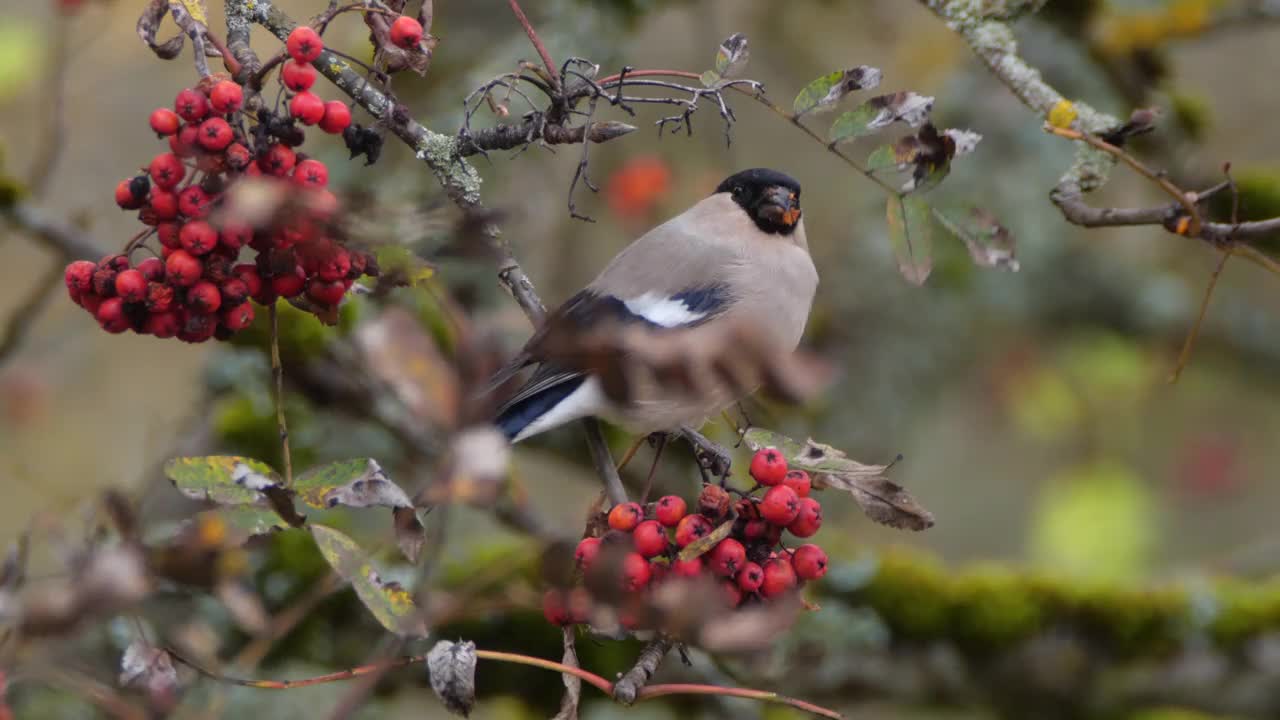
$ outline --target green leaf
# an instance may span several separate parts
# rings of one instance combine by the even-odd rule
[[[716,528],[709,534],[690,543],[680,551],[678,556],[680,560],[685,561],[697,558],[714,548],[718,543],[730,535],[735,521],[731,519],[726,521]]]
[[[339,531],[326,526],[312,524],[310,529],[320,552],[339,575],[350,583],[361,601],[384,627],[399,635],[411,637],[426,637],[427,630],[410,593],[396,583],[383,581],[377,568],[355,541]]]
[[[896,167],[900,164],[894,145],[884,145],[877,148],[870,153],[867,160],[867,169],[873,172],[879,170]]]
[[[259,490],[266,485],[277,485],[280,477],[269,465],[253,459],[239,456],[176,457],[164,465],[164,473],[185,496],[199,500],[209,500],[223,505],[254,504],[265,499]]]
[[[293,488],[304,503],[317,508],[329,508],[340,506],[363,508],[376,506],[389,507],[410,507],[411,503],[403,489],[389,479],[376,461],[370,457],[334,462],[310,469],[295,478]]]
[[[885,477],[888,466],[863,464],[847,457],[845,453],[831,446],[809,439],[801,443],[781,434],[759,428],[751,428],[743,433],[743,441],[754,451],[767,447],[777,448],[788,459],[788,468],[804,470],[811,474],[815,489],[832,488],[848,492],[868,517],[877,522],[893,527],[921,531],[934,525],[933,515],[919,504],[905,489]]]
[[[843,114],[834,122],[829,132],[829,141],[840,142],[872,134],[899,120],[915,128],[927,119],[934,101],[932,97],[922,96],[912,92],[903,91],[874,97],[854,109]]]
[[[887,217],[890,238],[899,271],[910,284],[920,286],[924,284],[932,268],[931,247],[932,243],[931,216],[930,207],[925,201],[914,195],[889,197],[887,201]]]
[[[289,524],[282,519],[280,515],[269,507],[261,505],[231,505],[210,509],[197,514],[192,522],[198,523],[212,521],[221,522],[230,534],[245,539],[289,528]]]
[[[705,70],[700,76],[700,81],[704,86],[709,88],[714,86],[722,79],[720,74],[713,70]]]
[[[827,74],[814,80],[801,90],[793,102],[793,112],[797,117],[810,112],[830,109],[845,96],[854,91],[875,88],[879,83],[882,72],[878,69],[864,65]]]

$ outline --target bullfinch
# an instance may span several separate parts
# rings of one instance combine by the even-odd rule
[[[747,324],[778,352],[792,353],[802,337],[819,279],[809,253],[800,204],[801,186],[790,175],[757,167],[728,176],[710,196],[638,238],[618,254],[591,283],[553,312],[548,320],[587,330],[603,322],[638,326],[660,333],[738,323]],[[623,405],[609,399],[596,376],[556,365],[537,356],[535,337],[507,368],[507,378],[528,365],[538,365],[526,383],[499,408],[494,422],[512,443],[583,417],[599,417],[641,434],[695,427],[740,399],[728,390],[695,395],[654,384]]]

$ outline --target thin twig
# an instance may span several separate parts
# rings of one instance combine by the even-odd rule
[[[66,260],[63,255],[52,262],[25,298],[12,312],[8,323],[0,340],[0,367],[17,350],[41,311],[60,286]]]
[[[1157,185],[1176,202],[1182,206],[1191,220],[1191,224],[1186,234],[1194,236],[1200,234],[1202,223],[1198,208],[1185,192],[1173,183],[1162,173],[1152,170],[1128,152],[1094,135],[1069,128],[1062,128],[1046,123],[1044,127],[1045,131],[1057,136],[1072,140],[1081,141],[1118,159],[1130,166],[1133,170]]]
[[[630,705],[637,701],[640,691],[656,671],[657,667],[673,646],[673,641],[665,635],[659,635],[642,650],[634,666],[615,683],[612,693],[614,699],[626,705]]]
[[[559,91],[561,87],[561,81],[557,71],[556,65],[519,4],[517,0],[508,0],[508,5],[525,32],[543,62],[549,79],[554,90]]]
[[[289,437],[284,406],[284,376],[279,347],[279,328],[277,304],[273,302],[268,306],[270,329],[270,348],[276,416],[284,469],[285,487],[292,487],[292,470]]]
[[[602,479],[607,497],[614,506],[628,502],[627,494],[596,419],[588,418],[582,421],[586,431],[589,450],[596,471]]]
[[[1186,337],[1175,366],[1168,379],[1169,384],[1176,383],[1189,362],[1194,347],[1207,312],[1209,304],[1219,278],[1227,262],[1233,254],[1233,249],[1229,248],[1223,252],[1211,276],[1201,301],[1196,319]]]

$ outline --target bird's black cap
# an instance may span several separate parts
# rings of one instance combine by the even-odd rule
[[[766,168],[754,168],[735,173],[724,180],[716,189],[716,193],[729,192],[736,203],[746,211],[761,230],[770,233],[789,235],[793,232],[800,217],[799,199],[801,191],[798,181],[784,173]]]

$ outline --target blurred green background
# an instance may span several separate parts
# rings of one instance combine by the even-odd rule
[[[803,184],[806,227],[822,280],[806,343],[839,366],[841,377],[820,402],[799,410],[754,408],[756,422],[836,445],[866,463],[904,456],[891,475],[937,516],[936,527],[916,535],[873,526],[847,498],[830,498],[821,540],[836,559],[850,563],[887,544],[919,546],[954,566],[991,562],[1094,582],[1142,584],[1213,576],[1269,577],[1277,571],[1280,443],[1278,283],[1256,266],[1231,262],[1219,284],[1192,362],[1177,384],[1166,383],[1217,257],[1207,246],[1150,228],[1084,230],[1065,223],[1047,193],[1070,162],[1072,146],[1050,135],[926,8],[906,0],[755,2],[543,1],[524,4],[555,57],[585,56],[610,73],[623,66],[705,70],[722,38],[740,30],[751,38],[749,75],[783,105],[820,73],[864,63],[884,69],[884,91],[908,89],[937,97],[934,116],[941,126],[973,129],[986,138],[932,196],[992,210],[1017,237],[1020,273],[975,269],[959,241],[938,236],[934,274],[924,288],[909,288],[893,268],[880,191],[764,108],[740,99],[730,146],[712,109],[700,110],[691,135],[659,136],[651,123],[665,113],[644,106],[635,120],[605,108],[600,115],[640,125],[640,132],[591,149],[591,173],[605,192],[577,196],[593,225],[570,219],[564,203],[579,150],[569,147],[477,158],[487,204],[506,212],[505,233],[547,302],[564,300],[635,235],[693,203],[731,171],[766,165],[792,173]],[[191,429],[212,418],[214,430],[235,428],[236,396],[264,366],[222,349],[107,333],[59,294],[40,315],[26,343],[0,366],[0,541],[9,542],[36,513],[69,511],[100,487],[143,488]],[[1165,107],[1163,130],[1135,148],[1189,186],[1210,186],[1227,160],[1248,183],[1246,214],[1275,202],[1280,152],[1273,122],[1280,100],[1266,69],[1280,66],[1280,25],[1241,26],[1200,34],[1194,11],[1215,12],[1230,2],[1050,2],[1042,15],[1018,26],[1024,54],[1062,92],[1122,118],[1140,104]],[[194,79],[188,60],[158,61],[135,37],[136,3],[90,3],[66,23],[68,59],[61,154],[39,208],[83,225],[107,252],[132,236],[136,220],[112,204],[113,185],[160,152],[145,118]],[[468,89],[534,55],[500,0],[437,1],[434,33],[442,39],[427,77],[400,76],[394,86],[418,119],[443,133],[455,130]],[[61,22],[50,3],[0,0],[0,144],[5,172],[23,178],[55,113],[42,74]],[[311,150],[330,164],[333,188],[366,190],[406,215],[387,221],[393,232],[426,233],[415,224],[440,202],[434,180],[403,146],[391,141],[374,169],[347,162],[339,143],[319,138]],[[580,431],[569,428],[517,450],[517,464],[541,512],[571,526],[579,522],[596,482],[582,459]],[[518,344],[529,329],[483,265],[449,261],[442,281],[478,298],[480,322]],[[0,223],[0,318],[7,318],[52,260],[47,251]],[[336,419],[298,420],[301,451],[323,458],[379,449]],[[482,516],[463,512],[449,517],[452,559],[505,537]],[[1158,204],[1162,197],[1122,168],[1092,203],[1122,206]],[[615,707],[596,701],[584,717],[645,719],[689,716],[691,706]],[[436,717],[443,711],[417,693],[381,702],[387,717]],[[961,717],[929,709],[862,704],[857,718]],[[363,27],[353,14],[335,24],[325,40],[340,47],[364,47]],[[668,457],[662,483],[688,492],[692,466]],[[524,717],[515,699],[481,703],[478,717]],[[329,688],[279,700],[282,708],[328,702]],[[244,450],[243,433],[215,434],[206,446]],[[662,180],[635,199],[622,186],[638,175]],[[318,11],[323,2],[279,2],[297,18]],[[260,397],[257,427],[265,427],[270,402]],[[254,44],[265,52],[274,42],[258,29]],[[553,695],[559,679],[538,675]]]

